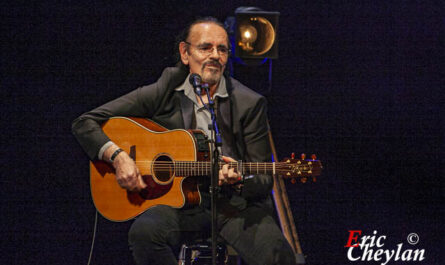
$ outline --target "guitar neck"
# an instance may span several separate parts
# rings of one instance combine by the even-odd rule
[[[228,164],[230,168],[235,168],[236,171],[245,174],[273,174],[280,163],[270,162],[232,162],[228,163],[220,162],[218,167],[221,169],[223,165]],[[174,161],[175,174],[179,176],[190,176],[209,175],[211,168],[211,163],[207,161]]]
[[[289,171],[299,175],[302,174],[312,174],[313,166],[311,162],[306,163],[302,163],[298,162],[293,164],[291,164],[284,162],[233,162],[227,163],[221,162],[219,164],[219,168],[226,164],[229,164],[229,168],[235,168],[236,171],[241,173],[245,175],[254,174],[266,174],[270,175],[275,174],[283,174],[290,175]],[[192,176],[209,175],[211,168],[211,163],[207,161],[175,161],[173,165],[176,176]]]

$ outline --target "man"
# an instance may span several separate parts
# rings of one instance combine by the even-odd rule
[[[117,181],[122,188],[132,191],[139,190],[145,187],[139,170],[132,159],[106,136],[100,128],[100,124],[113,116],[128,116],[149,118],[169,129],[185,128],[183,129],[198,128],[209,134],[207,126],[211,122],[210,117],[188,81],[189,74],[196,73],[202,77],[202,81],[209,85],[211,97],[215,99],[217,107],[217,118],[223,141],[222,150],[224,162],[239,160],[263,162],[271,158],[268,136],[265,99],[232,78],[227,78],[223,75],[229,56],[229,42],[227,33],[221,24],[214,18],[206,18],[195,21],[184,32],[178,48],[183,67],[167,68],[157,82],[151,85],[142,87],[81,116],[73,122],[73,132],[76,137],[91,159],[101,159],[108,162],[115,168]],[[247,178],[242,187],[231,185],[239,180],[240,174],[225,164],[219,172],[219,184],[225,192],[220,194],[218,200],[218,228],[220,237],[234,248],[246,263],[262,265],[277,264],[295,264],[293,252],[271,215],[272,211],[270,193],[273,183],[272,177],[268,175],[257,175]],[[208,188],[201,187],[203,201],[200,206],[192,209],[174,209],[168,206],[155,206],[139,216],[134,222],[129,232],[129,244],[137,264],[177,264],[175,253],[183,242],[193,237],[192,231],[209,231],[211,225]]]

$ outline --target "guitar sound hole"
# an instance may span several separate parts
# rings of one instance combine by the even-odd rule
[[[165,155],[161,155],[156,159],[153,167],[153,171],[156,178],[161,182],[166,182],[170,180],[170,179],[174,174],[174,164],[171,158]]]

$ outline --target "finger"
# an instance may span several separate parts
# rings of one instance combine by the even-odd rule
[[[139,191],[147,186],[144,181],[140,172],[139,168],[135,166],[134,186],[137,191]]]
[[[118,179],[117,181],[118,185],[122,187],[123,188],[124,188],[123,184],[124,186],[124,183],[122,179]]]
[[[222,156],[223,161],[227,163],[231,162],[235,162],[237,161],[233,159],[233,158],[225,156]]]
[[[227,164],[226,164],[224,165],[223,165],[222,169],[222,173],[225,179],[226,178],[228,177],[228,174],[229,168]]]
[[[123,188],[125,188],[126,184],[126,179],[124,178],[122,173],[120,172],[119,171],[116,175],[116,180],[120,187],[121,186]]]
[[[120,185],[122,187],[128,190],[132,191],[137,185],[137,179],[135,175],[135,171],[126,173],[124,173],[119,177],[118,182]]]
[[[134,192],[139,190],[139,180],[137,175],[130,175],[128,179],[127,186],[129,191]]]
[[[231,180],[232,179],[234,178],[234,174],[236,174],[234,170],[234,168],[230,168],[228,171],[228,177],[227,178]]]
[[[223,174],[221,169],[219,172],[218,181],[218,185],[221,186],[225,181],[224,175]]]
[[[147,187],[147,185],[144,181],[141,174],[138,175],[139,185],[137,185],[141,188],[139,189],[143,189]]]
[[[229,175],[228,179],[230,184],[232,184],[237,182],[239,178],[238,174],[233,168],[229,170]]]
[[[138,174],[135,172],[132,173],[134,174],[129,175],[128,181],[129,179],[129,183],[132,187],[136,187],[138,183]]]

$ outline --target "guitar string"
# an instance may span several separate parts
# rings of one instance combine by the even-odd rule
[[[157,171],[165,171],[170,172],[174,167],[176,171],[207,171],[211,169],[210,162],[204,161],[175,161],[177,162],[169,161],[149,161],[135,161],[139,168],[143,169],[147,169],[151,168],[155,166]],[[269,162],[255,163],[257,162],[248,162],[243,164],[243,168],[247,171],[254,172],[262,172],[270,170],[274,167],[273,163]],[[311,165],[303,164],[297,165],[284,162],[279,162],[275,164],[275,170],[298,170],[304,172],[313,170],[313,167]],[[219,163],[220,167],[225,164],[238,169],[238,164],[235,162],[231,162],[229,163]],[[253,170],[249,164],[253,164],[254,168]],[[148,165],[146,164],[152,162]]]
[[[207,161],[178,161],[174,162],[170,161],[161,161],[139,160],[135,163],[138,164],[144,164],[148,163],[152,164],[161,165],[192,165],[196,164],[201,165],[203,165],[201,164],[207,165],[211,163]],[[257,165],[263,167],[265,166],[263,165],[269,166],[273,166],[273,162],[244,162],[243,164],[246,166],[251,166],[251,165],[255,166]],[[281,162],[275,162],[276,166],[280,165],[285,166],[299,166],[310,165],[308,164],[301,164]],[[237,162],[225,163],[222,162],[218,165],[223,165],[227,164],[233,166],[235,166],[239,164]]]
[[[161,172],[171,172],[173,169],[178,172],[188,171],[193,172],[198,172],[203,171],[207,172],[211,169],[211,165],[207,163],[203,163],[199,165],[187,164],[176,164],[169,162],[167,163],[163,163],[163,165],[155,164],[155,170]],[[311,171],[315,168],[307,165],[295,165],[290,168],[289,165],[285,163],[280,165],[280,164],[276,165],[275,169],[279,171],[282,170],[287,171],[292,170],[297,170],[301,172],[306,172]],[[265,165],[267,166],[260,165],[256,168],[252,169],[245,165],[242,166],[248,172],[262,172],[269,171],[273,170],[273,165]],[[152,168],[152,165],[147,165],[145,164],[141,165],[141,163],[136,163],[140,169],[146,170]],[[237,163],[230,166],[232,166],[237,169],[238,169]]]
[[[191,172],[202,171],[208,172],[212,169],[209,167],[205,168],[199,168],[201,169],[195,168],[156,168],[155,171],[161,171],[168,172],[172,170],[179,171],[193,171]],[[296,170],[304,172],[309,171],[314,171],[314,169],[308,168],[298,168],[292,169],[284,168],[275,169],[278,171],[292,171]],[[264,168],[260,170],[255,170],[247,171],[252,173],[259,172],[265,172]],[[145,170],[147,170],[151,168],[152,167],[140,167],[140,169]],[[271,172],[272,170],[272,168],[267,168],[266,170],[267,172]]]
[[[165,163],[161,163],[155,162],[156,163],[140,162],[136,162],[137,165],[145,166],[149,166],[150,167],[154,165],[154,166],[161,167],[172,167],[170,166],[179,167],[211,167],[210,163],[206,162],[200,163],[194,162],[190,163],[182,162],[178,163],[178,162],[174,163],[170,162]],[[290,164],[282,163],[284,164],[276,164],[275,163],[275,167],[285,168],[294,167],[310,167],[311,165],[304,164],[300,165]],[[254,163],[254,168],[262,169],[263,168],[273,168],[274,166],[274,165],[264,164],[263,163],[256,165],[256,163]],[[232,167],[238,167],[238,164],[234,163],[232,164],[227,164],[228,165]],[[245,168],[251,167],[251,165],[244,163],[243,166]],[[221,166],[226,165],[222,163],[221,163],[218,165]]]
[[[147,164],[161,166],[172,166],[170,165],[177,166],[203,166],[201,165],[209,166],[210,163],[195,163],[197,162],[190,163],[186,163],[182,162],[178,163],[158,163],[140,162],[136,162],[136,164],[146,165]],[[275,166],[281,166],[285,167],[294,166],[309,166],[311,165],[303,164],[299,165],[291,164],[275,164]],[[260,164],[257,166],[255,162],[254,168],[255,167],[259,167],[264,168],[265,166],[268,167],[273,167],[273,165],[264,164]],[[243,167],[250,167],[251,165],[244,163],[243,162]],[[228,164],[227,165],[231,166],[235,166],[239,165],[235,163],[233,164]],[[220,162],[219,166],[226,165],[226,164]]]
[[[211,165],[206,164],[196,165],[190,164],[186,165],[182,164],[183,165],[175,164],[165,164],[161,165],[157,164],[151,164],[147,165],[147,164],[136,163],[137,166],[144,167],[150,167],[154,166],[157,168],[168,168],[172,167],[183,168],[211,168]],[[287,165],[275,165],[275,168],[294,168],[294,167],[299,168],[312,167],[309,165],[295,165],[291,166]],[[267,169],[273,168],[273,165],[263,165],[259,166],[255,166],[253,171],[257,171],[255,170],[260,169],[269,168]],[[247,165],[243,165],[242,167],[248,169],[246,168],[250,168],[251,167]],[[230,165],[228,166],[235,167],[239,167],[236,165]],[[223,166],[223,163],[218,166]]]

